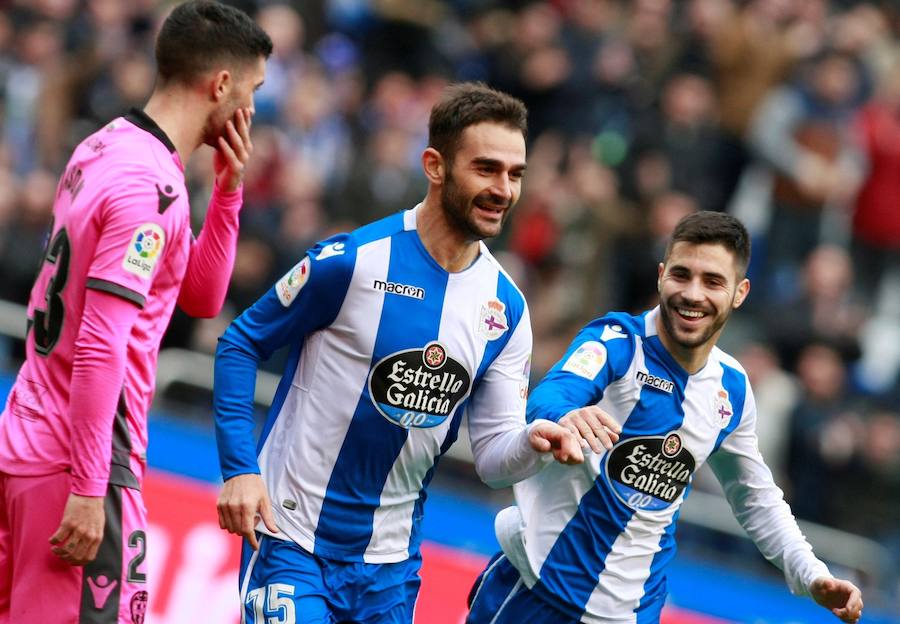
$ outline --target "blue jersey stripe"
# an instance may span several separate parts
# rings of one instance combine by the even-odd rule
[[[282,376],[273,399],[261,432],[257,447],[257,456],[261,451],[280,413],[285,400],[292,385],[292,381],[296,373],[305,340],[305,336],[297,341],[297,343],[291,350]]]
[[[367,385],[362,392],[330,478],[316,530],[315,554],[329,556],[329,550],[336,550],[361,562],[372,534],[374,513],[380,503],[381,492],[397,457],[406,442],[408,431],[384,417],[374,406]],[[425,291],[424,299],[417,301],[404,296],[386,295],[383,306],[370,367],[385,357],[400,351],[423,347],[438,337],[448,274],[433,267],[430,271],[425,263],[409,261],[422,253],[416,230],[395,233],[392,237],[387,280],[422,287]]]
[[[619,501],[610,489],[596,482],[579,501],[579,508],[558,537],[542,566],[539,575],[542,588],[570,607],[576,607],[579,616],[595,588],[598,577],[605,567],[605,560],[615,540],[632,517],[633,511]],[[597,480],[606,478],[603,469]]]
[[[400,212],[363,226],[353,231],[352,236],[358,247],[380,239],[386,238],[396,233],[402,232],[404,227],[403,218],[404,213]]]
[[[728,393],[733,412],[729,423],[720,433],[716,441],[712,453],[718,450],[726,437],[737,428],[740,423],[743,414],[746,395],[746,378],[744,374],[733,368],[722,363],[723,374],[722,379],[722,386]]]
[[[675,539],[676,528],[681,509],[680,507],[673,517],[671,522],[666,529],[660,541],[660,551],[655,554],[651,564],[649,576],[644,586],[644,594],[637,609],[638,613],[651,612],[657,611],[653,603],[658,600],[664,601],[667,591],[667,580],[664,571],[674,557],[677,551],[677,545]],[[690,492],[692,483],[685,488],[683,499],[686,499]],[[648,623],[656,620],[647,620]],[[642,621],[639,616],[638,621]]]

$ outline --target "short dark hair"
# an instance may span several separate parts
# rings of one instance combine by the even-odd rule
[[[512,96],[489,87],[481,82],[465,82],[452,85],[446,89],[443,97],[432,109],[429,122],[429,146],[438,151],[448,162],[452,162],[456,152],[463,132],[467,127],[484,122],[498,123],[522,132],[523,137],[527,137],[527,110],[523,102]]]
[[[665,260],[667,260],[675,244],[679,242],[686,242],[692,244],[720,244],[734,254],[738,276],[743,279],[750,259],[751,249],[750,237],[746,228],[740,220],[728,214],[710,211],[700,211],[684,217],[679,221],[674,230],[665,252]]]
[[[162,84],[172,81],[190,83],[199,76],[213,68],[214,64],[223,61],[239,64],[249,62],[259,57],[268,58],[272,51],[273,45],[269,36],[243,11],[213,0],[190,0],[177,6],[164,22],[157,39],[155,52],[159,79]]]

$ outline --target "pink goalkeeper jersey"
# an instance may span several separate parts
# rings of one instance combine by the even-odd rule
[[[71,468],[72,435],[68,413],[73,359],[87,288],[105,291],[130,300],[141,308],[128,339],[124,384],[113,424],[110,483],[138,488],[142,479],[147,441],[147,414],[153,394],[158,349],[175,306],[188,264],[192,235],[189,222],[189,206],[182,164],[170,140],[149,117],[137,110],[117,119],[78,145],[58,186],[54,209],[54,223],[45,259],[31,293],[28,309],[27,359],[19,373],[0,421],[0,471],[17,475],[40,475]]]

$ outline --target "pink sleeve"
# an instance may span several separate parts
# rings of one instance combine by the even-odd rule
[[[139,307],[132,302],[105,291],[88,288],[85,294],[84,311],[76,342],[71,380],[70,400],[72,487],[72,493],[87,496],[103,496],[106,492],[110,469],[113,420],[124,381],[128,340],[133,325],[139,313]]]
[[[239,227],[239,213],[242,203],[242,187],[230,193],[219,190],[216,185],[211,198],[204,225],[197,239],[192,246],[187,269],[178,300],[178,305],[188,314],[195,317],[211,318],[217,315],[221,309],[225,299],[235,259]]]

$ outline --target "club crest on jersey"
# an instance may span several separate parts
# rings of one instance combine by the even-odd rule
[[[714,404],[715,418],[720,427],[721,428],[725,428],[730,422],[733,415],[733,408],[730,402],[728,392],[722,389],[717,392]]]
[[[689,483],[696,466],[695,459],[685,447],[679,434],[672,432],[665,436],[651,436],[631,438],[617,443],[606,455],[606,476],[613,490],[621,501],[632,509],[646,511],[660,511],[666,509],[676,501]]]
[[[504,334],[508,329],[508,322],[505,313],[505,304],[498,300],[494,299],[482,304],[480,310],[477,331],[488,340],[495,340]]]
[[[310,258],[306,256],[301,261],[276,283],[275,289],[277,297],[284,307],[290,306],[308,280],[311,268]]]
[[[368,381],[369,396],[379,412],[392,423],[403,428],[428,428],[441,424],[452,413],[463,398],[468,395],[471,387],[471,379],[469,373],[463,365],[448,354],[446,348],[440,342],[432,342],[419,349],[412,349],[394,353],[380,360],[371,370]]]
[[[594,380],[607,361],[607,352],[606,348],[602,343],[595,341],[586,341],[580,345],[568,358],[562,368],[562,370],[590,380]]]
[[[135,230],[121,266],[127,271],[142,278],[149,278],[152,274],[157,261],[161,254],[165,244],[165,232],[160,226],[154,223],[145,223]]]
[[[130,607],[131,617],[133,624],[144,624],[147,611],[148,601],[148,593],[146,590],[142,590],[135,593],[132,597],[130,603]]]

